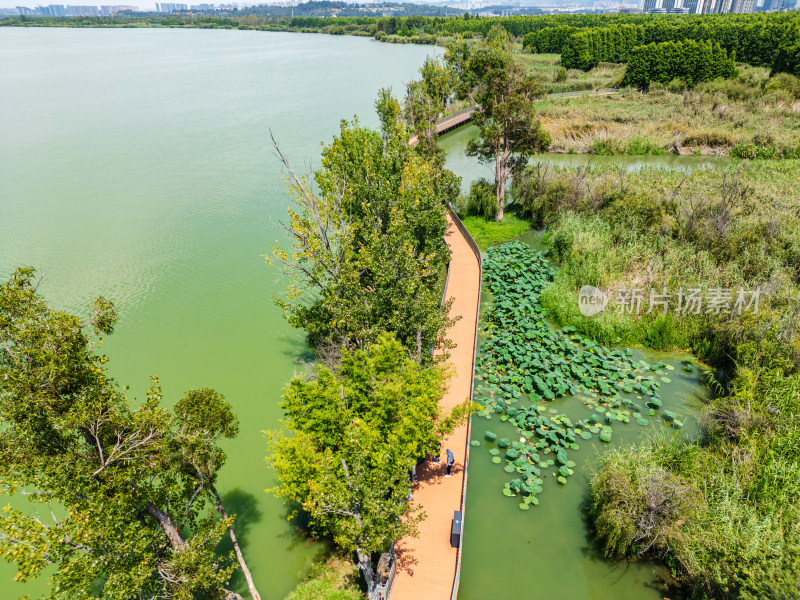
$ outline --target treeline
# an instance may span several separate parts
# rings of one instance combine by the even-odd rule
[[[602,62],[629,62],[634,48],[645,45],[692,40],[699,42],[707,40],[719,45],[730,55],[735,54],[737,60],[756,66],[768,66],[775,70],[797,74],[800,37],[800,15],[792,13],[705,16],[701,17],[688,16],[651,19],[647,21],[633,21],[628,23],[612,22],[604,26],[582,28],[572,25],[564,25],[546,28],[526,35],[522,46],[536,52],[561,53],[563,67],[590,70]]]
[[[590,14],[474,18],[467,13],[460,17],[402,16],[383,17],[349,16],[332,18],[316,16],[279,17],[262,14],[244,14],[232,12],[226,15],[157,15],[95,18],[37,18],[13,17],[0,20],[0,25],[40,25],[81,27],[92,26],[151,26],[277,30],[372,36],[379,40],[434,44],[443,36],[485,37],[494,25],[500,26],[513,36],[523,37],[523,47],[538,53],[560,53],[564,68],[590,70],[602,62],[629,62],[634,49],[643,45],[692,40],[697,42],[708,41],[719,45],[731,56],[744,63],[772,68],[773,72],[800,74],[800,16],[797,12],[735,15],[600,15]]]
[[[736,75],[735,55],[729,55],[719,43],[713,44],[709,41],[697,42],[693,40],[687,40],[683,42],[669,42],[640,46],[632,50],[622,84],[645,88],[651,82],[667,83],[677,78],[684,81],[690,86],[703,81],[708,81],[718,78],[730,78]]]

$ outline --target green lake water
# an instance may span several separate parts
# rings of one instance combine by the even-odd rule
[[[159,374],[167,402],[173,404],[187,388],[209,386],[219,390],[232,403],[241,422],[239,438],[225,445],[229,458],[219,481],[230,511],[240,515],[236,528],[263,599],[280,599],[294,586],[298,575],[319,548],[292,534],[281,503],[263,492],[273,483],[264,463],[265,441],[261,431],[279,426],[281,391],[306,351],[301,334],[287,326],[271,299],[285,286],[260,257],[284,237],[279,226],[289,203],[269,138],[270,128],[300,172],[318,161],[321,141],[330,141],[341,121],[358,114],[364,124],[378,126],[372,105],[379,88],[389,86],[400,92],[432,50],[428,47],[392,45],[356,37],[211,30],[0,28],[0,277],[5,279],[18,265],[33,264],[45,275],[40,290],[55,306],[80,313],[97,294],[115,300],[121,317],[115,334],[105,340],[112,374],[141,399],[150,375]],[[0,599],[46,590],[44,579],[24,585],[12,583],[14,568],[0,560]]]
[[[570,453],[570,459],[576,462],[575,472],[566,485],[559,485],[553,475],[554,468],[547,469],[538,505],[525,512],[518,507],[520,499],[502,495],[503,485],[518,475],[505,473],[501,464],[492,464],[490,450],[497,443],[487,442],[484,435],[487,430],[496,433],[498,438],[520,439],[519,431],[511,424],[501,422],[495,414],[490,421],[476,414],[472,419],[472,440],[480,440],[481,446],[470,448],[470,454],[459,600],[483,600],[487,598],[523,598],[537,600],[659,600],[665,596],[658,582],[659,567],[654,564],[633,564],[605,559],[599,554],[590,537],[585,516],[590,479],[602,453],[610,448],[640,441],[652,436],[697,436],[699,429],[694,417],[700,411],[706,393],[701,368],[689,374],[682,369],[681,354],[635,351],[634,358],[654,364],[662,361],[675,369],[668,373],[672,383],[661,385],[663,409],[673,411],[686,425],[679,431],[657,418],[648,418],[650,425],[642,427],[635,422],[615,425],[612,443],[605,444],[594,435],[590,441],[579,440],[580,450]],[[581,166],[592,160],[598,163],[622,163],[628,171],[651,166],[689,170],[722,164],[726,159],[685,156],[603,157],[582,155],[547,154],[538,158],[560,166]],[[464,153],[467,140],[477,137],[477,127],[466,126],[449,133],[440,139],[447,153],[447,166],[462,178],[462,188],[467,191],[472,180],[482,177],[493,179],[491,165],[484,165]],[[579,396],[561,398],[547,404],[548,409],[565,414],[574,422],[591,414]],[[542,250],[538,233],[532,230],[519,237],[535,249]],[[489,306],[491,295],[484,286],[481,311]],[[476,401],[481,402],[480,384],[476,381]]]

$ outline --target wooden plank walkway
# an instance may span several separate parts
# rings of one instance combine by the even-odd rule
[[[436,122],[436,135],[440,135],[458,127],[466,123],[471,120],[472,113],[476,111],[478,106],[472,106],[451,115],[449,115]],[[416,146],[419,140],[418,136],[414,135],[409,140],[408,145],[412,147]]]
[[[427,516],[420,526],[420,537],[402,539],[396,544],[397,572],[389,600],[449,600],[456,596],[460,566],[460,551],[450,546],[451,521],[455,510],[463,510],[463,502],[466,485],[466,470],[469,454],[469,425],[465,424],[457,429],[442,442],[441,465],[435,466],[427,462],[417,468],[419,482],[414,489],[412,501],[421,505]],[[452,252],[446,294],[447,299],[454,298],[450,316],[460,315],[461,319],[452,326],[446,335],[457,346],[451,351],[449,361],[455,371],[444,396],[440,401],[442,408],[449,409],[471,397],[473,381],[475,344],[480,296],[481,268],[477,245],[460,230],[451,214],[448,218],[448,232],[446,240]],[[445,451],[448,447],[454,452],[455,462],[450,478],[445,477]]]

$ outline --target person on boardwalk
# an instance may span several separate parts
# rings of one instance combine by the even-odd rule
[[[451,470],[454,463],[454,456],[451,450],[447,448],[446,453],[447,457],[446,464],[447,473],[446,471],[446,477],[451,477]]]

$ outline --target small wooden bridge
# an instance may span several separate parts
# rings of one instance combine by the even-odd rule
[[[478,109],[477,105],[463,109],[463,110],[444,117],[436,122],[436,135],[441,135],[450,131],[467,123],[471,120],[472,114]],[[412,147],[416,146],[419,141],[418,135],[415,135],[410,138],[408,143]]]
[[[436,122],[436,135],[441,135],[450,131],[467,123],[471,120],[473,114],[479,107],[479,105],[473,105],[455,113],[446,116]],[[621,93],[621,90],[610,88],[601,88],[594,90],[584,90],[571,92],[553,93],[545,95],[545,99],[568,98],[572,98],[587,95],[609,95]],[[415,135],[410,138],[408,143],[412,147],[416,146],[419,141],[418,135]]]

